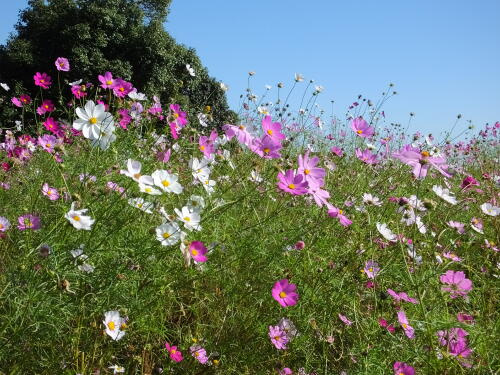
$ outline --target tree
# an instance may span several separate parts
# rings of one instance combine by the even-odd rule
[[[60,56],[68,58],[71,64],[71,78],[96,82],[98,74],[110,71],[115,75],[131,81],[137,89],[149,95],[158,94],[164,102],[176,101],[186,106],[192,114],[202,111],[205,106],[211,105],[215,124],[219,125],[235,120],[235,113],[229,110],[224,92],[217,81],[209,75],[194,50],[178,44],[163,28],[171,0],[29,0],[27,8],[20,12],[19,20],[15,27],[16,33],[11,36],[5,45],[0,46],[0,79],[15,88],[14,93],[27,92],[33,94],[37,92],[33,84],[33,74],[37,71],[54,72],[54,60]],[[189,64],[196,70],[196,77],[190,77],[185,64]]]

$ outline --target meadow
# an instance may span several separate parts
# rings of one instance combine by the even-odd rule
[[[402,125],[386,123],[382,105],[392,96],[392,86],[375,102],[359,96],[342,118],[325,115],[314,104],[323,89],[297,75],[291,87],[303,85],[303,108],[290,109],[287,98],[268,102],[249,91],[243,96],[237,124],[214,124],[209,99],[204,111],[188,117],[184,107],[141,94],[128,82],[105,71],[92,82],[71,82],[70,62],[59,57],[52,72],[34,72],[33,84],[39,87],[39,96],[10,97],[8,85],[2,84],[2,106],[17,109],[20,121],[1,131],[0,156],[0,373],[5,374],[325,374],[495,374],[500,366],[498,351],[499,204],[498,137],[500,122],[459,136],[451,132],[440,140],[421,134],[407,134]],[[49,98],[44,92],[53,85],[59,85],[61,97]],[[187,65],[185,80],[196,73]]]

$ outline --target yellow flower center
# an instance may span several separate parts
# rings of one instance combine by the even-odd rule
[[[357,134],[361,134],[364,132],[361,130],[357,130]]]
[[[273,135],[273,132],[270,128],[268,131],[267,129],[267,134],[272,135]]]
[[[405,329],[409,328],[408,327],[408,325],[404,323],[403,322],[402,327]]]
[[[166,239],[170,237],[170,234],[166,232],[162,234],[162,236],[165,240]]]
[[[174,113],[174,115],[173,115],[176,120],[179,116],[179,114],[178,113]]]
[[[190,222],[191,220],[191,218],[186,216],[186,217],[183,218],[184,221]]]
[[[341,216],[343,214],[343,210],[340,210],[338,211]]]
[[[164,187],[168,187],[170,184],[170,182],[166,180],[164,180],[163,179],[162,184]]]
[[[124,323],[123,322],[120,326],[121,331],[122,330],[125,330],[127,327],[128,326]]]
[[[200,145],[200,150],[203,151],[205,150],[205,146],[203,144],[201,147]]]
[[[4,228],[3,224],[0,223],[0,229],[3,229]]]
[[[369,268],[369,272],[373,272],[373,268]]]
[[[53,194],[51,190],[48,190],[47,193],[47,195],[49,195]],[[1,227],[0,226],[0,228],[1,228]]]
[[[113,82],[111,80],[107,80],[106,83],[107,85],[111,85]]]
[[[192,248],[191,252],[193,256],[197,256],[198,255],[198,251],[193,249]]]
[[[120,92],[124,92],[125,89],[122,87],[120,87],[119,90]]]
[[[107,325],[107,326],[112,332],[115,328],[115,323],[112,321],[110,321]]]
[[[268,148],[264,148],[263,152],[264,150],[264,153],[268,154],[270,151],[270,149]]]
[[[429,157],[430,155],[431,154],[427,151],[422,151],[421,154],[422,157]]]
[[[310,175],[310,170],[309,169],[305,169],[304,172],[304,174],[308,175],[309,173]]]
[[[47,148],[51,148],[51,144],[49,143],[47,143],[46,146]]]
[[[45,105],[44,108],[47,109],[50,107],[47,105]]]
[[[78,221],[82,220],[80,218],[80,217],[75,215],[74,217],[73,215],[73,220]]]
[[[40,80],[41,83],[45,83],[45,80],[41,79],[43,80]]]
[[[282,338],[280,336],[274,336],[274,340],[278,341]]]
[[[97,118],[93,117],[89,119],[89,123],[93,125],[95,125],[97,122]]]
[[[138,209],[139,208],[142,208],[144,206],[142,205],[144,204],[141,203],[137,204]]]
[[[139,173],[137,173],[133,175],[134,178],[139,179],[141,176],[141,174]]]

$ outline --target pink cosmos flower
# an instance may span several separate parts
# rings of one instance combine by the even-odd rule
[[[461,188],[465,190],[468,189],[472,188],[474,186],[480,186],[479,182],[473,177],[472,176],[469,176],[465,177],[461,184]]]
[[[58,57],[55,62],[56,69],[59,71],[63,71],[66,72],[70,70],[70,65],[68,59],[63,57]]]
[[[235,126],[235,125],[226,124],[222,127],[228,139],[230,140],[234,137],[236,137],[237,138],[239,143],[245,145],[249,148],[253,143],[253,136],[249,133],[244,125]]]
[[[377,262],[370,260],[366,262],[363,270],[365,274],[366,274],[368,278],[373,279],[375,278],[380,270],[380,268]]]
[[[448,286],[441,287],[443,291],[450,292],[450,297],[453,298],[461,297],[465,297],[472,288],[473,286],[472,281],[466,278],[464,271],[456,271],[448,270],[446,273],[440,276],[440,280],[443,284],[447,284]]]
[[[51,77],[46,73],[42,73],[38,72],[33,76],[36,87],[37,86],[39,86],[44,89],[48,89],[51,85],[52,84]]]
[[[19,230],[25,230],[29,229],[36,230],[40,229],[41,227],[40,217],[32,214],[27,214],[20,216],[18,219],[19,224],[18,227]]]
[[[410,303],[417,304],[418,304],[418,301],[416,300],[417,299],[411,298],[404,292],[396,293],[395,291],[391,289],[387,289],[387,293],[392,297],[398,302],[402,300]]]
[[[304,241],[299,241],[295,243],[294,247],[296,250],[300,250],[304,249],[305,245]]]
[[[164,149],[157,152],[156,155],[157,160],[162,162],[164,163],[168,163],[169,160],[171,155],[171,149],[166,150]]]
[[[441,255],[446,258],[451,260],[455,262],[460,262],[463,260],[454,253],[452,252],[445,252]]]
[[[282,350],[287,349],[287,345],[289,341],[289,339],[285,331],[283,330],[278,326],[269,326],[269,332],[268,334],[270,338],[272,343],[278,350]]]
[[[98,75],[98,78],[101,83],[101,87],[104,89],[112,89],[114,82],[114,80],[111,72],[107,72],[103,75]]]
[[[8,230],[9,229],[11,225],[8,219],[0,216],[0,232],[4,232]]]
[[[413,327],[410,326],[406,316],[405,312],[401,310],[402,311],[398,311],[397,316],[398,314],[398,320],[402,327],[405,333],[408,338],[413,339],[415,336]]]
[[[425,178],[431,165],[445,177],[452,177],[446,170],[448,166],[445,158],[441,156],[437,157],[431,157],[429,152],[425,151],[420,152],[420,151],[408,145],[398,152],[393,154],[393,157],[398,159],[402,162],[413,167],[413,173],[416,178],[420,179]]]
[[[341,321],[345,324],[349,326],[353,324],[353,322],[351,321],[345,316],[339,313],[338,316]]]
[[[54,111],[54,106],[53,102],[49,99],[47,99],[42,102],[42,103],[37,109],[37,113],[40,115],[42,115],[48,112],[50,112]]]
[[[111,87],[115,96],[120,98],[124,98],[125,97],[133,90],[133,86],[131,83],[124,80],[120,78],[116,78],[113,83]]]
[[[207,353],[205,349],[199,345],[195,345],[190,347],[190,352],[191,354],[196,360],[202,364],[206,364],[208,362],[208,358]]]
[[[175,362],[179,362],[183,360],[183,357],[181,352],[177,350],[177,347],[175,346],[171,346],[167,341],[165,344],[165,347],[169,353],[170,358]]]
[[[132,118],[129,114],[129,110],[124,108],[125,109],[120,109],[119,108],[118,113],[120,117],[119,124],[123,129],[127,129],[128,124],[130,124]]]
[[[22,107],[25,105],[29,105],[31,102],[31,98],[29,95],[23,94],[18,98],[14,97],[11,99],[12,103],[18,107]]]
[[[188,123],[187,118],[187,114],[181,110],[181,109],[180,105],[176,104],[171,104],[170,107],[171,112],[171,116],[173,120],[169,122],[169,124],[171,131],[172,136],[174,139],[178,139],[178,131],[182,128]]]
[[[374,135],[374,128],[370,126],[369,125],[362,117],[354,118],[351,122],[351,129],[359,136],[363,138],[369,138]]]
[[[282,145],[274,140],[268,135],[265,135],[261,138],[257,138],[253,139],[252,145],[250,147],[251,150],[260,156],[266,159],[276,159],[281,157],[279,151],[282,147]]]
[[[462,323],[473,324],[474,322],[474,317],[471,315],[464,313],[460,313],[457,313],[457,320]]]
[[[57,189],[49,186],[48,183],[44,183],[44,184],[42,187],[42,193],[51,200],[53,201],[58,200],[60,196]]]
[[[43,123],[44,127],[49,131],[55,134],[59,134],[60,129],[58,124],[53,117],[48,117]]]
[[[265,135],[269,136],[272,140],[278,143],[282,140],[286,138],[284,134],[281,133],[281,123],[277,122],[272,122],[271,116],[268,115],[263,118],[262,123],[262,128],[265,134]]]
[[[471,224],[470,224],[472,228],[473,229],[477,232],[483,234],[483,224],[482,219],[473,217],[471,220]]]
[[[199,141],[199,149],[203,154],[206,158],[210,158],[211,155],[215,153],[215,139],[216,141],[218,135],[216,130],[212,130],[212,131],[209,137],[205,136],[200,136]]]
[[[54,153],[54,148],[58,143],[57,138],[52,135],[46,134],[41,137],[39,137],[38,142],[39,145],[46,151],[50,153]]]
[[[307,184],[304,180],[303,175],[299,174],[296,175],[294,170],[287,170],[284,175],[280,171],[278,174],[278,188],[293,195],[302,195],[307,193]]]
[[[75,97],[75,98],[79,99],[84,97],[87,96],[87,93],[85,85],[75,85],[71,86],[71,92]]]
[[[297,288],[295,284],[289,284],[288,279],[282,279],[275,283],[272,290],[272,296],[280,305],[284,307],[296,305],[299,298],[298,292],[297,294],[296,290]]]
[[[368,149],[361,151],[360,149],[356,149],[355,152],[357,158],[367,164],[373,165],[378,163],[378,160],[376,159],[376,155],[372,154],[372,152]]]
[[[283,368],[283,369],[279,371],[279,375],[292,375],[293,373],[293,372],[290,368],[287,367]]]
[[[343,155],[343,150],[341,148],[334,146],[329,150],[333,153],[339,157],[342,157]]]
[[[11,100],[12,103],[16,106],[20,108],[23,106],[23,105],[19,98],[15,97],[12,97]]]
[[[415,369],[411,366],[403,362],[395,362],[393,366],[394,374],[395,375],[414,375],[415,373]]]
[[[305,177],[306,182],[308,182],[309,186],[313,185],[324,186],[324,176],[327,174],[323,168],[316,167],[319,162],[319,157],[309,158],[309,152],[305,152],[304,156],[300,155],[298,157],[298,173],[303,174]]]
[[[328,205],[328,215],[333,218],[338,218],[341,225],[346,227],[351,225],[352,223],[353,222],[344,215],[344,211],[340,209],[329,204]]]
[[[447,221],[448,226],[452,228],[456,229],[456,231],[460,234],[466,233],[464,228],[465,224],[460,222],[453,221],[449,221],[448,223]]]
[[[207,261],[208,259],[206,255],[204,254],[207,254],[207,249],[201,241],[192,241],[189,247],[189,252],[192,258],[197,262],[198,262],[202,263]]]
[[[331,197],[328,191],[324,190],[318,185],[310,184],[307,193],[311,195],[314,199],[316,203],[320,208],[324,205],[328,205],[328,203],[327,199]]]

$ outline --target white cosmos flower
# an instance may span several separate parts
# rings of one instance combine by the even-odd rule
[[[214,185],[215,187],[216,183],[215,181],[208,178],[207,179],[202,181],[202,184],[205,190],[209,195],[213,193],[215,190]]]
[[[484,214],[491,216],[497,216],[499,213],[500,215],[500,207],[493,206],[491,203],[487,202],[480,206]]]
[[[127,95],[132,99],[138,101],[144,101],[148,99],[144,93],[138,93],[136,89],[133,89],[135,90],[131,92]]]
[[[133,206],[134,207],[138,208],[145,212],[150,214],[152,213],[152,209],[155,205],[151,202],[147,202],[142,198],[132,198],[128,200],[129,204]]]
[[[379,232],[383,237],[389,241],[394,242],[397,240],[397,236],[387,227],[387,224],[383,223],[378,223],[377,221],[376,226]]]
[[[195,76],[195,72],[193,68],[189,65],[191,64],[186,64],[186,68],[189,74],[193,77]]]
[[[416,216],[415,223],[417,226],[420,233],[425,234],[427,232],[427,228],[426,227],[423,223],[420,216]]]
[[[176,208],[174,210],[177,215],[179,220],[184,223],[184,227],[190,231],[195,230],[199,231],[202,229],[200,223],[201,219],[199,211],[194,211],[190,210],[186,205],[180,210]]]
[[[206,205],[203,197],[202,196],[192,195],[191,196],[189,199],[187,206],[191,211],[196,211],[200,212]]]
[[[87,209],[75,210],[75,202],[72,202],[70,211],[65,214],[65,218],[69,220],[72,225],[78,230],[82,229],[86,230],[90,230],[92,225],[96,221],[89,216],[83,215],[89,210]]]
[[[90,139],[93,146],[99,146],[102,150],[106,150],[109,146],[110,144],[116,140],[116,136],[114,133],[116,127],[113,122],[105,125],[102,125],[99,129],[99,134],[98,138],[94,139]]]
[[[126,323],[125,319],[121,317],[118,311],[109,311],[104,314],[104,320],[103,322],[106,327],[106,332],[113,340],[117,341],[121,339],[125,334],[125,330],[122,330],[126,328]]]
[[[181,231],[179,225],[174,222],[170,223],[164,223],[156,228],[156,237],[158,241],[160,241],[163,246],[171,246],[176,244],[180,239],[180,235]]]
[[[456,199],[450,191],[450,190],[437,185],[433,185],[432,189],[435,193],[437,195],[444,200],[449,203],[453,205],[454,205],[458,204]]]
[[[415,213],[413,209],[406,209],[402,212],[402,216],[401,223],[405,223],[408,226],[414,224],[416,221],[416,217]]]
[[[382,204],[382,203],[379,198],[368,193],[364,193],[363,196],[363,202],[366,204],[377,206],[381,206]]]
[[[143,175],[140,174],[142,166],[140,162],[130,159],[128,159],[127,164],[127,170],[120,170],[120,173],[131,178],[136,181],[143,184],[152,185],[154,184],[153,180],[151,176]]]
[[[209,161],[205,159],[199,160],[194,157],[190,159],[189,164],[190,169],[191,167],[193,177],[198,180],[202,181],[208,179],[210,174],[210,168],[208,167]]]
[[[69,86],[80,85],[82,83],[83,79],[79,79],[79,80],[72,82],[68,83]]]
[[[139,183],[139,185],[140,191],[151,195],[161,195],[162,193],[161,191],[150,185],[142,183]]]
[[[76,113],[79,118],[73,122],[73,128],[82,132],[85,138],[93,140],[99,139],[101,136],[101,128],[107,133],[111,131],[110,125],[114,125],[113,116],[105,110],[104,104],[95,105],[94,101],[88,101],[83,108],[79,107],[76,109]]]
[[[197,117],[199,122],[201,126],[206,127],[208,126],[208,117],[207,115],[202,113],[198,113]]]
[[[177,194],[182,194],[183,188],[178,181],[178,175],[168,173],[168,171],[164,170],[157,170],[151,174],[151,178],[152,177],[155,185],[165,192],[171,192]]]
[[[0,83],[0,85],[5,91],[9,91],[10,89],[10,87],[5,83]]]
[[[413,208],[419,211],[427,211],[427,209],[424,204],[423,201],[418,199],[416,195],[412,195],[408,200],[408,205]]]
[[[115,365],[109,367],[108,368],[113,370],[113,373],[114,375],[119,373],[123,373],[125,372],[125,368],[121,366]]]
[[[260,183],[264,180],[263,179],[259,173],[257,171],[253,170],[252,170],[250,175],[249,180],[256,183]]]

